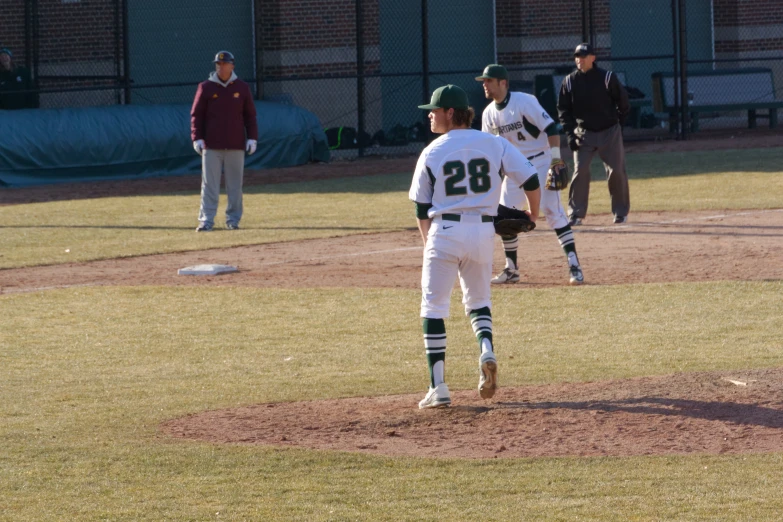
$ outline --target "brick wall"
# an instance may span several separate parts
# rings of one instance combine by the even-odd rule
[[[715,26],[716,34],[715,49],[717,54],[728,56],[736,56],[742,53],[766,53],[778,51],[783,51],[783,3],[779,0],[713,0]]]
[[[20,64],[24,64],[25,60],[25,6],[23,1],[16,2],[2,2],[0,5],[0,47],[5,47],[11,50],[14,55],[14,60]]]
[[[342,74],[352,74],[356,72],[356,0],[268,0],[264,1],[256,0],[258,46],[262,59],[261,76],[327,77]],[[369,52],[365,51],[365,71],[369,73],[377,71],[379,66],[377,47],[380,41],[378,0],[365,0],[362,11],[364,31],[363,42]]]
[[[46,35],[41,40],[39,62],[44,63],[99,60],[113,60],[115,56],[115,0],[84,0],[80,2],[64,3],[60,0],[38,0],[39,12],[39,35]]]
[[[778,0],[713,0],[715,26],[732,26],[765,25],[783,24],[783,3]]]
[[[531,0],[496,0],[496,19],[498,40],[503,43],[498,49],[498,61],[509,66],[547,63],[551,64],[569,61],[575,45],[581,41],[582,33],[582,0],[564,0],[560,2],[543,2]],[[598,37],[596,48],[598,59],[607,56],[611,50],[610,45],[603,43],[605,39],[601,36],[610,32],[609,0],[593,0],[593,16],[594,30]]]

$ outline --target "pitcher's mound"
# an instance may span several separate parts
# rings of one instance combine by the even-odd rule
[[[446,409],[420,410],[416,406],[426,390],[416,395],[383,396],[258,405],[226,410],[204,412],[164,423],[161,430],[170,436],[221,443],[241,443],[336,450],[402,456],[477,458],[504,458],[579,455],[585,456],[675,454],[705,454],[771,452],[783,450],[783,368],[758,370],[682,374],[605,382],[500,388],[494,400],[482,401],[475,390],[452,392],[452,406]]]

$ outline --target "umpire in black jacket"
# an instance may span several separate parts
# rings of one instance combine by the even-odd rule
[[[596,152],[602,160],[606,170],[614,223],[625,223],[630,209],[630,202],[623,141],[621,128],[630,109],[627,92],[614,74],[594,65],[595,57],[591,44],[583,43],[576,47],[574,54],[577,70],[564,78],[559,94],[558,103],[559,118],[567,137],[569,147],[574,153],[575,170],[569,193],[569,217],[571,226],[580,225],[587,212],[590,183],[590,164]]]

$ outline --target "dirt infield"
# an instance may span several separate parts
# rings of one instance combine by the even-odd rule
[[[710,454],[783,451],[783,368],[723,373],[695,373],[606,382],[501,388],[493,401],[480,401],[475,390],[452,390],[454,406],[448,410],[420,411],[415,407],[423,392],[412,395],[272,404],[200,413],[167,422],[160,428],[163,435],[222,443],[265,444],[411,456],[476,458],[582,455]],[[417,229],[403,231],[81,263],[0,270],[0,293],[8,294],[82,285],[140,285],[264,287],[383,287],[419,288],[422,244]],[[611,225],[611,214],[592,215],[575,230],[587,285],[603,285],[724,280],[783,280],[783,209],[670,213],[632,213],[626,225]],[[2,204],[198,189],[198,179],[178,178],[129,182],[111,182],[1,191]],[[521,283],[494,289],[499,292],[524,291],[528,288],[567,285],[568,274],[561,250],[551,230],[542,222],[537,230],[520,238]],[[373,159],[248,174],[248,185],[411,170],[415,157],[387,160]],[[706,141],[629,144],[629,150],[657,151],[755,147],[780,143],[763,135]],[[202,263],[237,264],[239,273],[212,277],[177,276],[177,268]],[[504,263],[500,247],[495,254],[496,269]]]

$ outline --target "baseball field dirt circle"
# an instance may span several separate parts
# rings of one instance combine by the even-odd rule
[[[496,400],[482,401],[475,390],[452,392],[452,408],[420,411],[415,407],[422,394],[269,404],[199,413],[163,424],[161,430],[169,436],[220,443],[258,444],[403,456],[473,458],[505,458],[559,456],[610,456],[771,452],[783,449],[783,369],[719,373],[694,373],[616,381],[507,388],[500,388]]]

